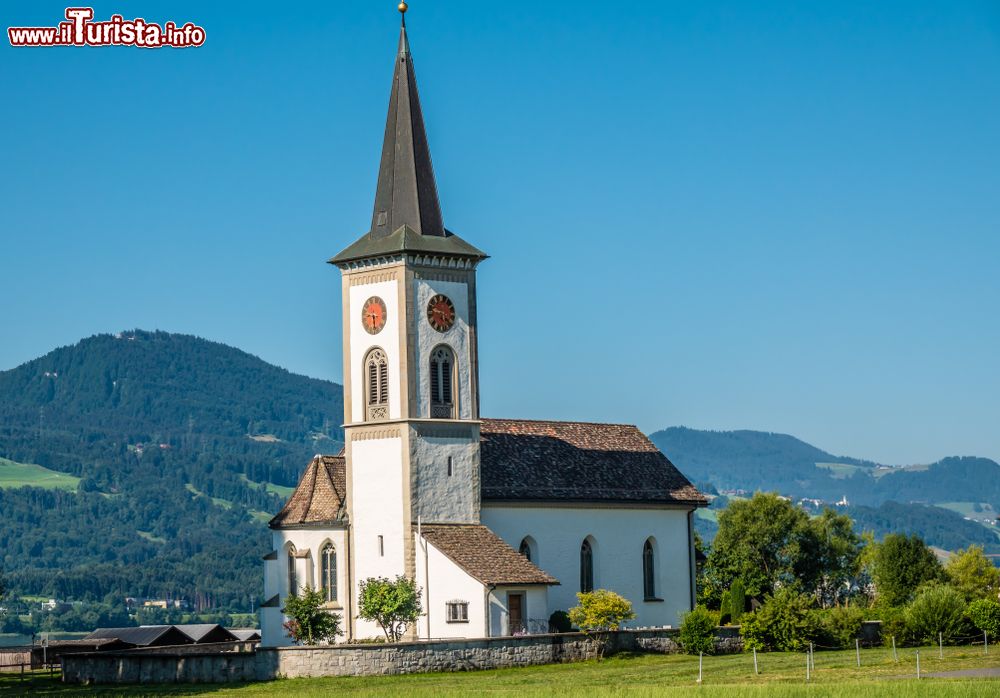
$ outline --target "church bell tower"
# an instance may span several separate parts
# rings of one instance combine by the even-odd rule
[[[418,523],[478,523],[480,512],[478,356],[477,347],[476,266],[488,256],[444,227],[418,93],[404,17],[396,57],[370,231],[330,260],[342,274],[345,436],[352,595],[356,597],[360,581],[373,576],[415,576],[414,533]],[[352,617],[353,637],[366,636],[372,628]]]

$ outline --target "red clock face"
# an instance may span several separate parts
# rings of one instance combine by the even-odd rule
[[[442,294],[439,294],[430,299],[427,309],[427,315],[430,325],[436,330],[440,332],[445,332],[453,326],[455,319],[455,308],[451,300]]]
[[[369,334],[376,334],[380,332],[385,325],[387,316],[387,310],[384,301],[378,297],[371,297],[365,303],[362,309],[362,322],[365,329]]]

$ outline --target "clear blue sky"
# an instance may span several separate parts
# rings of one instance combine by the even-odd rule
[[[413,0],[407,21],[447,226],[492,255],[480,271],[482,395],[485,415],[631,422],[649,431],[671,425],[718,429],[749,428],[791,433],[830,451],[894,463],[927,462],[949,454],[1000,456],[1000,7],[995,0],[936,2],[472,2]],[[104,48],[0,49],[2,110],[0,370],[92,334],[138,327],[196,334],[239,347],[294,371],[340,381],[340,279],[324,261],[368,229],[398,25],[394,1],[264,3],[122,2],[96,4],[98,20],[116,12],[153,21],[192,21],[207,28],[206,46],[188,50]],[[67,3],[3,2],[3,26],[56,24]]]

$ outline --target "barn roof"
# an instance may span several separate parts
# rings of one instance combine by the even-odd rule
[[[139,647],[177,645],[184,644],[192,644],[193,640],[187,635],[172,625],[148,625],[148,626],[114,628],[99,628],[85,637],[84,640],[89,640],[109,638],[115,638]]]

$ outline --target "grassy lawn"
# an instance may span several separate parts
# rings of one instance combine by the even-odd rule
[[[192,695],[253,696],[404,695],[408,697],[482,694],[512,696],[535,695],[650,695],[770,697],[799,696],[960,696],[983,697],[1000,695],[1000,679],[915,679],[915,654],[913,649],[900,649],[897,664],[886,649],[862,650],[862,668],[856,668],[854,651],[816,653],[813,681],[805,683],[805,654],[775,653],[759,654],[760,675],[754,675],[752,655],[744,654],[705,658],[703,685],[697,686],[698,664],[697,657],[652,655],[620,656],[601,661],[478,672],[354,678],[297,679],[228,686],[142,686],[109,691],[109,687],[71,687],[43,678],[35,679],[31,693],[39,695]],[[936,647],[921,649],[921,672],[991,667],[1000,667],[1000,653],[985,657],[979,648],[945,648],[944,659],[938,659]],[[17,689],[17,679],[0,679],[0,694]]]
[[[38,465],[19,463],[0,457],[0,488],[39,487],[49,489],[60,489],[70,491],[75,491],[79,482],[79,478],[66,474],[53,471]]]

